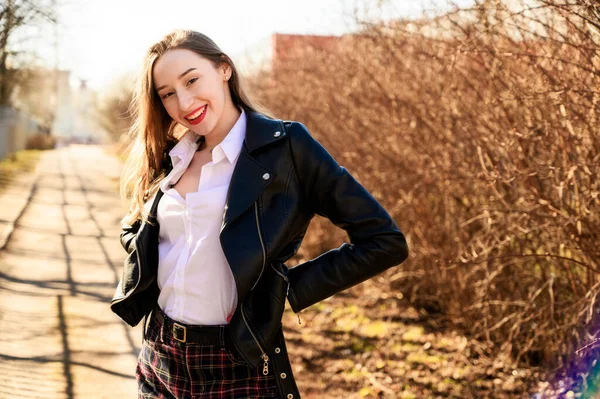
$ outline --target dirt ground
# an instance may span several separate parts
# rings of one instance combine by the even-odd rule
[[[118,241],[119,221],[126,209],[117,196],[117,183],[121,165],[110,153],[98,146],[72,146],[44,153],[36,172],[24,175],[0,194],[0,398],[136,398],[134,370],[141,343],[141,327],[132,329],[112,314],[108,305],[120,276],[124,252]],[[301,313],[301,325],[288,304],[284,317],[284,329],[297,382],[304,399],[329,398],[510,398],[529,397],[524,381],[531,377],[530,371],[483,368],[466,338],[445,328],[433,318],[407,306],[401,294],[382,291],[385,276],[378,277],[313,306]]]

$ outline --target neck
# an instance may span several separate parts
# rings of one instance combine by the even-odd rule
[[[209,135],[205,136],[205,144],[207,148],[212,148],[219,144],[224,139],[235,124],[240,116],[241,112],[231,101],[228,107],[224,111],[223,115],[219,123],[215,128]]]

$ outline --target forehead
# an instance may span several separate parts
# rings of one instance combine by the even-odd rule
[[[159,87],[165,85],[170,85],[175,83],[179,80],[179,76],[191,68],[195,68],[200,73],[205,73],[216,69],[211,61],[192,51],[184,49],[176,49],[170,50],[163,54],[159,59],[155,61],[152,73],[154,83],[154,87]]]

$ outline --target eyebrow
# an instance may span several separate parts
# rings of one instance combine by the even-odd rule
[[[197,68],[190,68],[178,76],[178,79],[180,79],[184,77],[187,74],[192,71],[196,69]],[[159,91],[165,88],[167,86],[165,85],[164,85],[157,88],[156,91]]]

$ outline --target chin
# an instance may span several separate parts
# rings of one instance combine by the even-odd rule
[[[198,135],[207,136],[214,130],[214,126],[212,123],[211,125],[209,121],[204,121],[199,125],[189,125],[188,128],[190,130]]]

